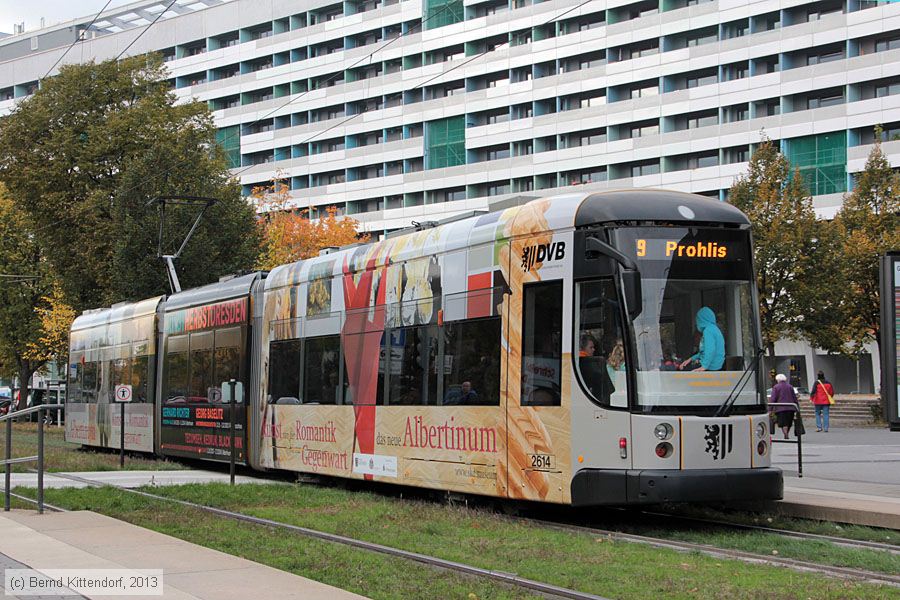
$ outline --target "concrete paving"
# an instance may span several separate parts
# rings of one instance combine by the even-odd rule
[[[359,600],[363,597],[334,587],[241,558],[210,549],[92,512],[82,511],[38,515],[33,511],[14,511],[7,513],[0,512],[0,567],[19,568],[24,565],[34,569],[163,569],[164,598],[175,600],[242,600],[250,598],[274,598],[290,600]],[[117,596],[96,596],[105,599]]]
[[[803,436],[803,477],[799,477],[796,444],[775,443],[773,449],[773,465],[783,469],[785,477],[785,498],[777,507],[785,514],[834,521],[900,529],[900,433],[878,428],[831,428],[828,433],[815,431],[815,422],[805,419],[807,435]]]
[[[197,470],[184,470],[182,471],[108,471],[65,473],[106,484],[130,488],[149,486],[179,485],[193,483],[229,483],[229,474],[220,472]],[[88,484],[57,476],[53,473],[45,473],[44,480],[44,488],[80,488],[89,487]],[[11,482],[12,487],[37,487],[37,473],[12,473]],[[262,480],[247,476],[237,475],[235,479],[236,483],[260,483]]]

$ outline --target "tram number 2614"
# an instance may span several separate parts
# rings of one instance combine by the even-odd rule
[[[540,470],[553,470],[556,466],[555,458],[553,455],[541,454],[529,454],[531,469]]]

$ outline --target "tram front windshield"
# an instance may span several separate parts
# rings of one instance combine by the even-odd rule
[[[706,414],[717,408],[727,399],[746,370],[759,368],[754,361],[758,345],[754,302],[751,290],[752,275],[749,234],[744,231],[704,228],[666,228],[620,228],[615,235],[616,244],[621,251],[634,258],[640,269],[642,289],[642,310],[632,323],[636,351],[635,362],[637,390],[635,410],[643,412],[674,412]],[[735,393],[734,412],[758,412],[761,402],[755,373],[747,373],[746,384]]]

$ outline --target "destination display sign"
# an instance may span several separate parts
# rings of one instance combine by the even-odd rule
[[[643,275],[666,278],[676,275],[682,278],[711,277],[716,279],[747,278],[750,273],[750,247],[749,232],[741,230],[704,227],[689,228],[656,227],[652,228],[622,228],[614,231],[617,248],[637,262]]]
[[[166,315],[166,329],[168,334],[175,334],[225,327],[230,325],[241,324],[247,321],[248,313],[247,297],[176,311]]]
[[[729,249],[726,244],[711,241],[705,242],[685,242],[674,239],[657,239],[637,238],[635,242],[635,253],[637,258],[655,260],[679,258],[698,259],[728,259]]]

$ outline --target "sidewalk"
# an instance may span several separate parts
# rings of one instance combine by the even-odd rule
[[[38,515],[33,511],[0,512],[0,566],[18,568],[20,563],[34,569],[163,569],[164,576],[164,598],[176,600],[242,600],[250,598],[321,600],[359,599],[363,597],[308,579],[91,512],[83,511]],[[95,596],[105,600],[116,596]]]
[[[63,475],[72,475],[100,483],[129,488],[158,485],[179,485],[193,483],[229,483],[229,473],[199,470],[147,471],[125,471],[106,471],[59,473]],[[90,487],[89,484],[57,476],[55,473],[47,472],[44,476],[44,488],[79,488]],[[18,486],[33,488],[37,487],[37,473],[13,473],[11,477],[12,489]],[[235,483],[270,483],[268,481],[242,475],[236,475]]]
[[[798,477],[797,462],[797,446],[793,444],[774,444],[773,465],[784,470],[784,499],[776,504],[776,508],[787,515],[855,524],[900,529],[900,433],[880,429],[858,428],[833,428],[827,433],[815,432],[814,420],[805,422],[808,434],[803,437],[803,478]]]

